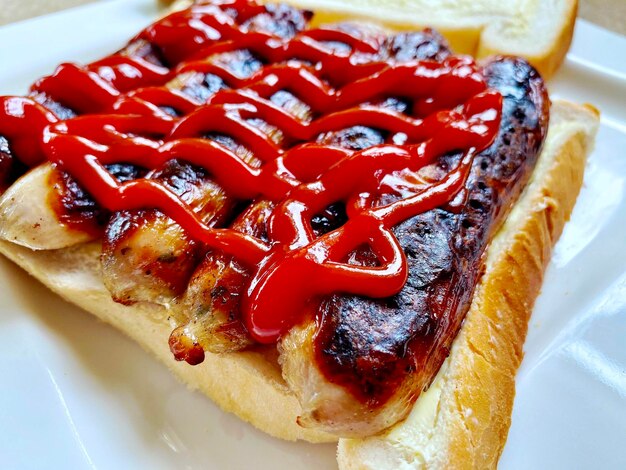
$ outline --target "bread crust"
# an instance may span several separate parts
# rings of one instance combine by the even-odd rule
[[[476,289],[473,301],[462,328],[454,342],[450,355],[424,399],[420,397],[412,415],[407,420],[381,435],[359,440],[341,439],[338,448],[338,460],[341,470],[393,468],[471,469],[495,468],[507,438],[515,392],[515,375],[523,357],[523,345],[532,308],[541,288],[544,273],[553,249],[573,208],[582,183],[586,157],[591,148],[597,125],[597,110],[559,101],[552,106],[551,125],[544,149],[530,182],[488,250],[485,273]],[[411,433],[422,432],[421,436],[410,437]]]

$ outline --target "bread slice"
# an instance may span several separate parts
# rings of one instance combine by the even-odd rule
[[[572,209],[581,184],[585,161],[598,123],[594,110],[559,101],[552,107],[549,134],[531,181],[488,250],[487,270],[476,292],[473,304],[449,357],[430,390],[420,398],[409,418],[382,436],[361,440],[342,440],[339,447],[339,462],[346,468],[400,468],[400,462],[411,465],[421,460],[448,468],[450,462],[475,462],[477,469],[496,461],[506,439],[514,393],[514,376],[520,362],[528,317],[541,285],[542,275],[551,251]],[[283,439],[316,442],[337,441],[336,437],[296,425],[301,408],[283,380],[274,351],[260,350],[221,355],[207,354],[204,363],[193,367],[173,360],[167,340],[173,326],[164,307],[138,304],[130,308],[114,302],[100,279],[99,243],[82,244],[69,249],[36,251],[1,240],[0,251],[58,294],[127,334],[168,366],[182,381],[206,394],[225,410],[233,413],[269,434]]]
[[[571,43],[578,6],[578,0],[453,0],[442,2],[430,0],[284,0],[284,2],[316,12],[311,26],[348,20],[359,20],[372,22],[397,30],[413,30],[429,27],[436,29],[446,37],[453,51],[481,58],[496,54],[523,56],[547,79],[555,73],[563,60]],[[193,0],[178,0],[173,2],[175,10],[190,6]],[[172,0],[159,0],[163,4],[172,3]]]
[[[412,469],[495,468],[507,438],[515,391],[515,375],[523,356],[522,348],[532,307],[541,289],[543,274],[550,259],[552,249],[572,211],[583,177],[586,156],[591,149],[598,124],[597,111],[590,107],[580,107],[564,101],[552,104],[549,132],[539,160],[528,185],[488,249],[485,272],[475,292],[472,304],[450,354],[428,391],[421,395],[408,418],[381,435],[359,440],[341,439],[338,448],[338,459],[341,469]]]
[[[350,18],[373,20],[398,30],[433,27],[445,36],[456,53],[467,53],[479,58],[495,54],[517,55],[527,58],[545,78],[551,77],[562,61],[570,45],[577,11],[577,0],[552,0],[548,1],[528,0],[455,0],[440,2],[428,0],[287,0],[287,2],[316,12],[313,23],[325,23],[341,21]]]

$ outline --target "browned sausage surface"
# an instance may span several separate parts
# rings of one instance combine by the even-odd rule
[[[383,300],[337,295],[323,301],[320,310],[319,328],[315,343],[316,359],[326,378],[349,389],[355,397],[374,406],[381,405],[409,380],[418,384],[418,389],[427,387],[444,360],[462,322],[483,268],[483,255],[494,232],[524,186],[534,166],[547,130],[549,102],[543,82],[534,69],[521,59],[501,58],[486,64],[485,71],[490,86],[501,91],[505,99],[500,134],[492,146],[474,159],[472,172],[467,184],[464,203],[458,208],[442,208],[422,214],[399,225],[394,231],[406,254],[409,266],[409,280],[398,295]],[[444,168],[459,156],[451,155],[441,159],[440,166]],[[366,253],[361,253],[354,259],[367,260]]]

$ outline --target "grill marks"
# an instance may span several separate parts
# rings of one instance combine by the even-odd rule
[[[243,28],[252,31],[261,31],[269,33],[281,38],[290,38],[294,36],[305,29],[313,16],[313,12],[304,10],[297,10],[290,6],[283,4],[270,4],[265,5],[265,12],[256,15],[242,23]]]
[[[407,256],[409,271],[409,279],[402,291],[392,298],[380,300],[338,295],[325,300],[321,306],[322,319],[315,340],[317,363],[327,380],[346,388],[358,399],[375,409],[395,395],[410,394],[427,387],[446,357],[467,310],[480,275],[483,255],[489,241],[526,182],[538,155],[547,129],[549,100],[542,82],[535,71],[522,59],[502,58],[489,63],[484,69],[490,86],[501,91],[504,97],[503,119],[499,137],[491,147],[475,158],[464,196],[466,203],[451,211],[439,209],[420,215],[397,226],[394,231]]]
[[[19,175],[25,171],[25,167],[18,161],[12,153],[8,142],[4,137],[0,136],[0,194],[6,190]]]
[[[395,57],[397,61],[406,62],[413,60],[422,60],[426,59],[433,60],[440,62],[450,55],[451,53],[443,37],[437,32],[429,28],[419,32],[413,32],[401,33],[391,37],[386,40],[385,45],[389,55]]]
[[[83,191],[69,175],[56,172],[52,176],[52,183],[56,196],[50,201],[59,217],[60,221],[74,228],[97,235],[101,232],[102,226],[108,219],[109,215],[96,206],[95,202]],[[20,163],[14,156],[8,157],[11,153],[6,139],[0,135],[0,195],[18,178],[29,169]],[[32,98],[53,113],[61,120],[71,119],[77,116],[78,112],[47,93],[39,91],[33,88],[28,96]],[[154,65],[162,66],[164,63],[153,45],[144,40],[134,40],[117,53],[123,56],[141,58]],[[113,176],[121,180],[128,180],[133,173],[133,179],[144,176],[140,169],[127,165],[117,165],[112,171]],[[9,160],[14,163],[8,165]],[[128,176],[119,178],[123,174]]]
[[[60,222],[74,228],[88,233],[96,237],[101,233],[103,225],[108,222],[110,214],[98,206],[94,200],[89,196],[71,176],[66,173],[54,170],[50,175],[49,183],[53,190],[54,196],[48,201],[53,207]],[[120,182],[130,181],[145,176],[146,171],[138,167],[125,164],[106,165],[107,170]]]

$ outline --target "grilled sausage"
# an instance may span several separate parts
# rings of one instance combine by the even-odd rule
[[[520,58],[498,58],[486,64],[484,71],[490,86],[503,93],[504,103],[500,132],[493,145],[474,158],[471,175],[466,184],[464,203],[455,208],[441,208],[419,215],[395,227],[394,231],[407,257],[409,269],[408,281],[400,293],[390,298],[379,300],[338,294],[323,300],[316,311],[308,313],[309,320],[291,330],[283,339],[280,346],[283,374],[303,405],[302,425],[316,427],[344,436],[368,435],[383,430],[404,417],[421,392],[428,387],[447,356],[463,320],[482,270],[484,254],[489,242],[529,177],[547,131],[549,102],[543,82],[534,69]],[[372,264],[372,258],[366,251],[352,254],[354,264]],[[444,167],[459,156],[447,155],[438,164]]]

